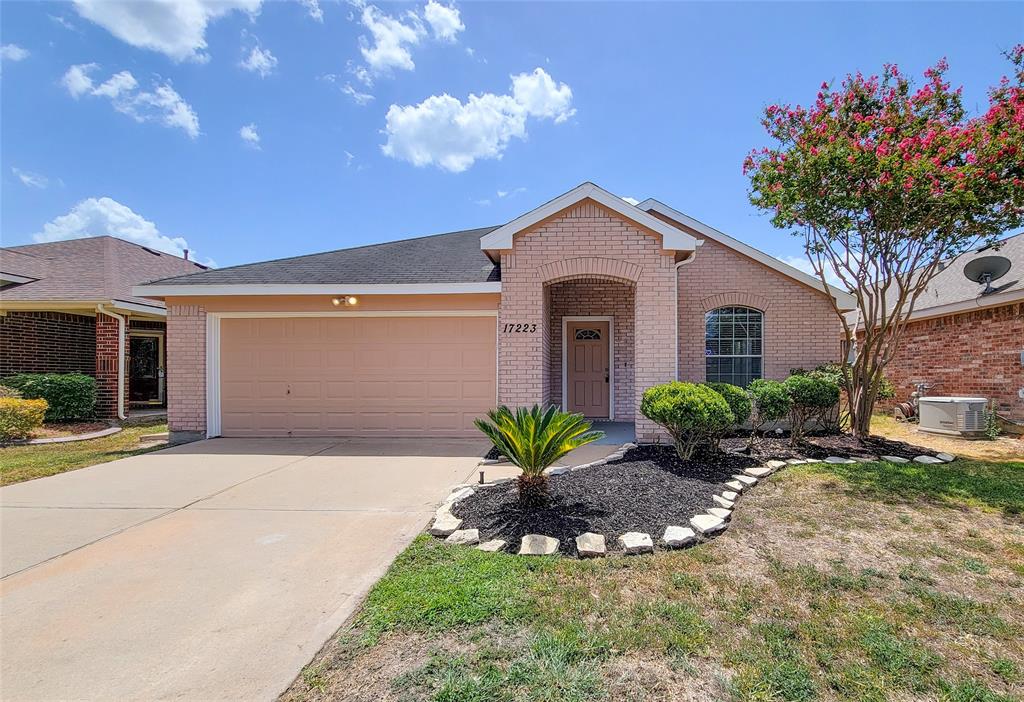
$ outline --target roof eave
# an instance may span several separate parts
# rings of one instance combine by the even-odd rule
[[[163,284],[140,285],[132,288],[132,295],[155,299],[162,299],[167,297],[200,296],[324,295],[336,296],[351,295],[417,295],[434,294],[438,295],[496,293],[501,293],[501,282],[466,282],[460,283],[355,284]]]

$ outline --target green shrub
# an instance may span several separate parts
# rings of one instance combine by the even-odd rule
[[[723,396],[706,385],[674,381],[649,388],[644,392],[640,408],[643,415],[661,426],[672,436],[678,455],[684,460],[688,460],[698,445],[705,444],[709,445],[735,422],[735,416]]]
[[[724,398],[734,416],[733,427],[737,428],[741,426],[750,418],[752,407],[751,399],[747,392],[735,385],[721,382],[711,382],[706,385]],[[715,436],[713,440],[714,446],[718,447],[721,436]]]
[[[82,374],[33,374],[25,373],[3,379],[2,383],[21,392],[22,396],[28,399],[42,399],[48,402],[45,421],[66,421],[93,418],[96,399],[95,378]]]
[[[28,437],[33,430],[41,426],[47,409],[47,401],[40,399],[25,399],[10,397],[0,397],[0,442],[7,442]]]
[[[831,380],[809,374],[795,374],[786,379],[783,383],[793,402],[789,413],[791,425],[791,439],[793,444],[799,442],[803,435],[808,422],[831,410],[839,401],[840,393],[838,385]]]
[[[758,379],[751,382],[749,389],[752,402],[751,420],[752,426],[752,431],[750,444],[753,444],[758,433],[762,431],[765,427],[781,420],[789,414],[792,404],[792,399],[784,384],[776,380]]]
[[[21,392],[15,389],[5,385],[0,385],[0,398],[21,398],[22,396]]]
[[[519,499],[524,506],[541,506],[548,501],[547,475],[543,472],[557,460],[574,449],[602,438],[605,433],[592,430],[592,424],[581,415],[561,411],[553,405],[545,409],[535,404],[532,408],[518,408],[515,412],[504,406],[488,411],[487,420],[477,419],[475,424],[492,442],[502,455],[523,471],[518,479]]]

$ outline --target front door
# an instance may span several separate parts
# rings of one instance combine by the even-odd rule
[[[610,342],[609,333],[610,325],[608,321],[568,321],[566,325],[566,411],[584,414],[588,418],[609,418],[610,398]]]
[[[134,403],[162,404],[163,400],[163,357],[162,348],[163,336],[158,334],[134,335],[130,336],[129,359],[129,400]]]

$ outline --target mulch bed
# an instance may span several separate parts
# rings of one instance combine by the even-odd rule
[[[755,459],[731,453],[696,456],[690,461],[680,461],[673,447],[647,445],[629,450],[623,459],[551,477],[549,482],[552,499],[549,507],[525,511],[518,506],[516,481],[482,489],[453,506],[452,513],[464,520],[463,529],[479,528],[481,541],[499,538],[507,540],[509,550],[516,550],[525,534],[542,534],[559,539],[561,553],[575,555],[575,537],[586,532],[603,533],[610,551],[618,550],[617,536],[629,531],[646,532],[657,541],[669,525],[687,526],[690,518],[714,506],[712,495],[720,493],[731,476],[761,462]]]
[[[32,438],[52,438],[72,436],[94,432],[110,428],[110,423],[99,421],[80,421],[78,422],[54,422],[46,423],[32,432]]]
[[[872,457],[886,455],[912,459],[920,455],[934,456],[934,450],[898,441],[873,436],[861,443],[848,434],[834,434],[814,433],[806,435],[804,440],[797,448],[792,447],[787,432],[780,435],[769,434],[758,438],[753,449],[748,455],[763,461],[771,459],[786,459],[800,456],[817,459],[823,459],[830,456],[847,457]],[[748,436],[724,439],[721,443],[723,450],[746,452]]]

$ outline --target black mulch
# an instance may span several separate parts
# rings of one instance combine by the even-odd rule
[[[827,434],[821,433],[806,435],[804,440],[795,448],[791,446],[789,437],[785,434],[779,436],[771,434],[758,438],[750,455],[760,460],[794,458],[800,456],[817,459],[823,459],[829,456],[848,457],[871,457],[884,455],[895,456],[911,459],[920,455],[934,455],[934,450],[880,437],[871,437],[862,443],[848,434]],[[748,437],[725,438],[721,443],[723,450],[746,452]]]
[[[508,540],[508,549],[515,551],[525,534],[542,534],[559,539],[561,552],[575,555],[575,537],[588,531],[604,534],[609,550],[618,550],[617,536],[629,531],[646,532],[656,541],[669,525],[687,526],[691,517],[713,506],[712,495],[721,492],[732,475],[761,462],[749,457],[728,453],[700,456],[685,462],[679,459],[671,446],[642,446],[628,451],[622,460],[551,477],[549,481],[552,500],[548,508],[524,510],[518,506],[516,481],[482,489],[453,506],[453,514],[464,520],[461,529],[479,528],[481,541],[499,538]]]
[[[503,456],[499,451],[496,446],[491,446],[488,452],[484,455],[483,459],[493,460],[497,460]]]

